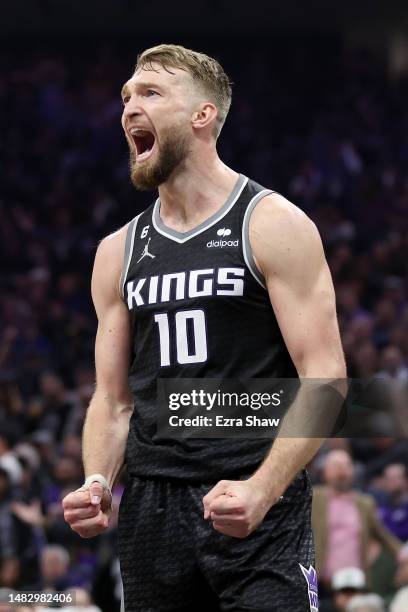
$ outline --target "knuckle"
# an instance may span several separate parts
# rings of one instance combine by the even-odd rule
[[[82,538],[85,539],[90,537],[88,530],[80,527],[79,526],[75,528],[71,526],[76,533]]]
[[[64,508],[69,506],[71,501],[71,494],[68,494],[63,498],[62,503],[62,504]]]

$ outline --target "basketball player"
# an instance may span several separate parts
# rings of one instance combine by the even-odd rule
[[[317,589],[310,518],[311,488],[304,468],[320,446],[322,440],[278,438],[272,446],[268,440],[211,439],[161,440],[156,436],[156,378],[254,378],[291,377],[345,378],[345,367],[337,323],[332,282],[316,226],[291,202],[227,167],[217,156],[216,143],[231,103],[230,82],[218,62],[205,55],[175,45],[161,45],[141,53],[133,75],[123,87],[123,128],[130,148],[131,178],[136,189],[160,191],[156,202],[121,229],[103,240],[97,251],[92,282],[92,294],[99,322],[96,343],[96,390],[88,410],[83,436],[83,454],[86,483],[63,499],[65,517],[72,529],[86,539],[106,530],[110,515],[111,487],[125,462],[129,478],[119,511],[119,551],[126,612],[220,610],[317,611]]]

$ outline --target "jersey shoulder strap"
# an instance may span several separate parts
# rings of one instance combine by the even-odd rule
[[[257,282],[265,289],[266,289],[265,281],[255,262],[249,237],[249,225],[251,214],[258,203],[266,196],[276,192],[274,190],[268,189],[256,182],[250,179],[247,184],[245,192],[245,197],[242,199],[240,209],[238,213],[240,215],[242,231],[242,249],[244,260],[250,272]]]
[[[126,236],[124,255],[122,271],[120,282],[120,293],[123,300],[124,298],[124,287],[132,258],[136,235],[136,231],[142,227],[143,218],[147,218],[150,214],[153,208],[153,204],[133,218],[128,225]]]

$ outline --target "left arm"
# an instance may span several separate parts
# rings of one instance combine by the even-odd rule
[[[274,311],[285,343],[301,379],[346,379],[346,370],[337,321],[334,288],[317,229],[313,222],[298,208],[276,193],[264,198],[256,207],[251,216],[249,228],[250,240],[255,262],[263,275]],[[222,481],[215,486],[204,499],[205,518],[212,518],[216,529],[228,535],[244,538],[261,522],[269,509],[284,492],[298,472],[310,461],[325,440],[317,437],[302,438],[278,436],[261,466],[247,481]],[[301,404],[301,391],[294,404]]]

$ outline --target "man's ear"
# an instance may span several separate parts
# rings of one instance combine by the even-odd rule
[[[213,103],[209,102],[203,102],[198,109],[193,112],[191,119],[192,126],[196,129],[201,129],[213,123],[216,117],[218,112],[216,107]]]

